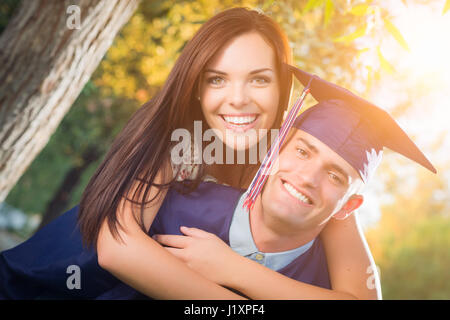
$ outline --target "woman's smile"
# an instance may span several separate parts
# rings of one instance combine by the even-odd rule
[[[280,94],[279,89],[279,81],[274,58],[274,51],[262,36],[254,31],[236,37],[226,46],[214,56],[204,70],[199,91],[199,98],[202,110],[209,127],[218,132],[220,137],[231,135],[231,139],[223,139],[225,144],[235,150],[247,149],[257,144],[260,136],[258,130],[263,129],[268,130],[273,126],[278,111]]]
[[[259,118],[259,113],[246,113],[244,114],[223,114],[219,115],[223,120],[226,128],[236,132],[244,132],[255,127]]]

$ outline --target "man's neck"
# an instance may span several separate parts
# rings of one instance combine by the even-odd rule
[[[250,225],[252,236],[258,250],[265,253],[286,251],[294,249],[306,244],[315,238],[316,238],[322,229],[322,227],[310,228],[306,228],[302,230],[294,230],[287,228],[276,221],[271,221],[268,215],[265,215],[261,204],[261,195],[256,200],[253,208],[250,214]]]

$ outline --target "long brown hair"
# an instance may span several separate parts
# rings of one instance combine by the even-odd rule
[[[140,208],[140,226],[145,230],[143,223],[144,206],[156,198],[145,201],[148,197],[150,188],[155,185],[160,189],[171,184],[158,185],[154,183],[156,175],[165,169],[169,159],[171,149],[174,144],[171,140],[171,133],[178,128],[190,128],[195,120],[204,120],[199,102],[196,98],[197,87],[200,76],[204,67],[217,52],[232,39],[247,32],[255,31],[265,38],[274,50],[280,87],[280,97],[279,110],[273,128],[279,128],[282,118],[282,112],[288,104],[292,78],[283,67],[283,63],[290,63],[291,54],[287,39],[281,28],[269,17],[256,11],[243,8],[232,8],[219,13],[205,23],[183,49],[161,90],[149,101],[137,110],[114,141],[101,164],[91,178],[82,196],[79,208],[78,221],[84,245],[95,247],[99,231],[104,219],[108,219],[108,225],[114,237],[118,236],[116,212],[123,196],[134,203],[136,199],[144,199],[137,201]],[[127,196],[137,181],[137,187],[131,200]]]

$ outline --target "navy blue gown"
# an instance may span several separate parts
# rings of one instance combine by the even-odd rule
[[[77,223],[78,205],[47,225],[25,242],[13,248],[0,253],[0,299],[148,299],[146,297],[116,278],[98,265],[98,260],[95,250],[82,247],[81,236]],[[203,182],[195,191],[188,194],[181,194],[171,187],[153,223],[148,234],[180,234],[179,226],[196,227],[215,234],[229,245],[228,235],[235,207],[243,191],[209,182]],[[300,281],[325,288],[330,288],[326,259],[322,244],[318,237],[310,249],[278,272]],[[72,274],[69,267],[74,265],[79,267],[81,278],[79,287],[74,288],[66,283]]]

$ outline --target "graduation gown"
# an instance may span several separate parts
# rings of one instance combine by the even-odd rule
[[[0,254],[0,299],[145,299],[146,297],[122,282],[100,267],[94,250],[81,247],[81,236],[76,222],[77,218],[78,205],[44,227],[28,240],[14,248],[5,251]],[[184,195],[171,187],[147,234],[180,234],[179,226],[196,227],[215,234],[229,245],[229,230],[235,207],[243,191],[210,182],[204,182],[193,192]],[[278,272],[297,280],[330,289],[326,258],[320,238],[317,238],[311,248]],[[72,265],[78,266],[81,274],[80,289],[66,284],[71,274],[67,267]]]
[[[97,253],[92,249],[82,248],[82,240],[77,223],[78,205],[51,222],[26,241],[13,248],[0,253],[0,299],[93,299],[118,284],[120,281],[98,265]],[[79,266],[80,283],[81,289],[72,288],[71,284],[67,285],[67,281],[72,282],[69,278],[76,273],[69,266]]]

